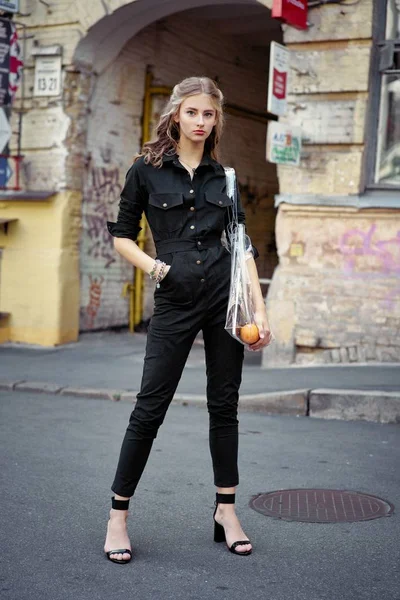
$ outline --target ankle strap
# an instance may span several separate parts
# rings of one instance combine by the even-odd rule
[[[114,495],[111,499],[112,501],[112,508],[116,510],[128,510],[130,500],[121,500],[115,499]]]
[[[216,493],[216,503],[219,504],[234,504],[235,502],[235,494],[226,494]]]

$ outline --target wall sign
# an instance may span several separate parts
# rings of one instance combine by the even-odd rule
[[[7,157],[1,156],[0,157],[0,189],[4,189],[8,186],[7,185],[13,174],[13,172],[9,164]]]
[[[268,88],[267,110],[272,113],[281,116],[285,114],[287,109],[287,88],[290,57],[290,51],[285,47],[275,42],[271,42],[270,49],[269,77]]]
[[[272,13],[272,17],[280,20],[299,29],[307,29],[307,0],[273,0]]]
[[[11,127],[7,116],[4,109],[0,107],[0,155],[7,145],[11,137],[12,133]]]
[[[0,106],[10,105],[9,86],[10,60],[10,50],[12,30],[11,22],[7,20],[0,21]]]
[[[10,12],[16,13],[19,12],[19,0],[0,0],[0,10]]]
[[[301,146],[301,129],[297,127],[291,127],[285,124],[271,121],[268,125],[267,140],[267,150],[266,157],[269,162],[285,165],[299,166],[300,162]]]
[[[62,61],[61,56],[42,55],[44,56],[36,56],[35,63],[34,95],[35,96],[57,96],[61,94]]]

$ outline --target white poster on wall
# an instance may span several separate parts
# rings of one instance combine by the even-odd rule
[[[267,138],[266,157],[268,161],[273,163],[292,166],[300,166],[300,161],[302,138],[301,128],[297,127],[293,127],[279,122],[269,122],[268,127]]]
[[[37,56],[35,60],[34,96],[57,96],[61,94],[62,62],[61,56],[43,55],[45,56]]]
[[[268,84],[268,91],[267,108],[268,112],[272,113],[279,116],[283,116],[286,112],[287,108],[287,96],[288,78],[290,59],[290,51],[284,46],[272,41],[270,48],[269,79]]]

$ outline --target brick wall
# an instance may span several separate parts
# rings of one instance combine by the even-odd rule
[[[302,210],[286,205],[280,211],[277,223],[280,263],[272,284],[269,302],[274,332],[279,341],[269,349],[271,360],[287,359],[291,352],[293,361],[299,364],[314,364],[376,361],[391,362],[400,360],[400,239],[398,213],[393,210],[370,210],[362,212],[353,209],[325,207],[317,210],[304,206]]]

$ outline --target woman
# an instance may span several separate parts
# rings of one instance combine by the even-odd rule
[[[132,556],[126,525],[129,501],[135,490],[148,458],[154,440],[176,389],[193,342],[199,331],[203,331],[207,370],[207,402],[210,418],[210,447],[217,493],[214,517],[214,541],[225,541],[233,554],[250,555],[252,547],[239,522],[234,509],[235,489],[238,483],[237,455],[238,451],[238,431],[237,408],[244,347],[230,336],[224,329],[230,281],[230,255],[221,244],[221,234],[228,221],[232,201],[225,193],[226,185],[224,168],[215,160],[223,126],[222,94],[214,82],[204,77],[192,77],[184,80],[174,88],[165,112],[159,122],[156,141],[147,144],[128,172],[120,203],[117,223],[107,223],[117,251],[134,266],[147,272],[156,283],[154,312],[149,328],[141,389],[124,438],[116,474],[112,489],[114,493],[104,550],[109,559],[120,564],[128,563]],[[269,326],[253,257],[247,261],[253,286],[256,309],[256,320],[260,333],[260,340],[251,346],[251,350],[259,350],[270,342]],[[157,252],[156,261],[139,249],[135,241],[140,230],[139,221],[144,211],[152,232]],[[244,213],[239,202],[239,222],[244,222]]]

